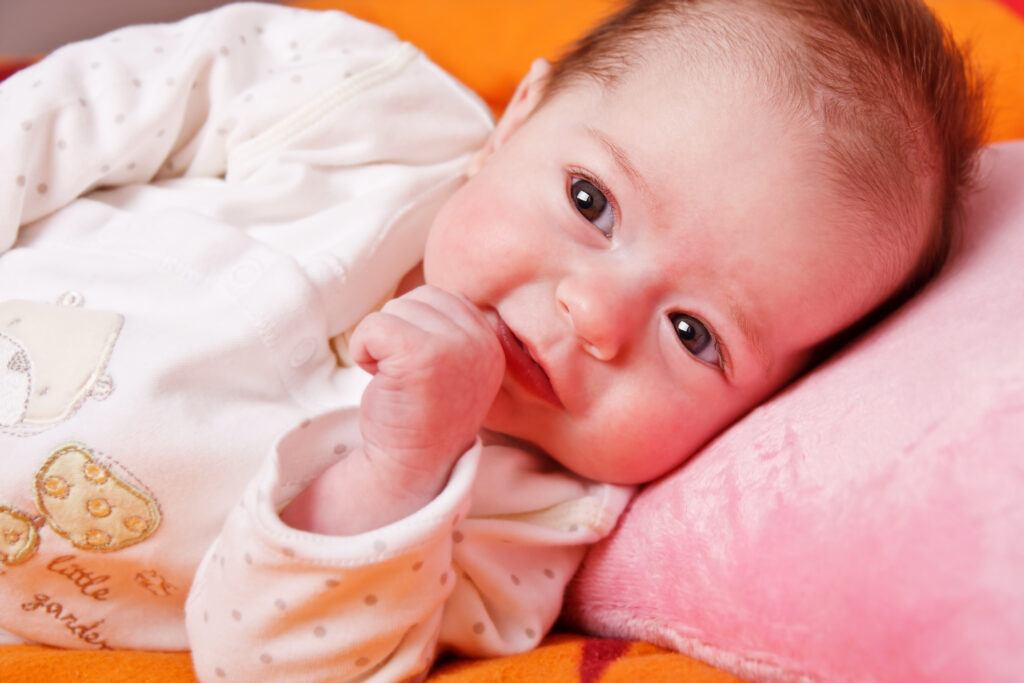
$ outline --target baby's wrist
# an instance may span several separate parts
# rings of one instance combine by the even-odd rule
[[[362,447],[367,466],[378,481],[377,488],[386,493],[390,499],[398,501],[420,501],[424,504],[437,496],[446,484],[455,461],[473,444],[471,443],[462,448],[446,448],[437,453],[433,453],[428,449],[419,449],[415,452],[404,451],[395,452],[368,444]]]
[[[294,499],[280,514],[282,521],[294,528],[325,535],[352,535],[383,527],[413,514],[439,495],[448,481],[452,465],[436,470],[409,467],[385,454],[369,452],[363,447],[359,447],[326,470]]]

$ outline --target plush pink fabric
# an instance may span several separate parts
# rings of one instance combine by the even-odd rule
[[[867,337],[729,429],[680,470],[642,492],[614,535],[592,552],[571,591],[565,612],[571,624],[602,635],[647,640],[688,653],[739,675],[762,680],[899,681],[1024,681],[1024,140],[988,149],[983,159],[984,189],[970,203],[966,242],[939,280]]]

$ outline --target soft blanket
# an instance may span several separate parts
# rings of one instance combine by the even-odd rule
[[[497,681],[543,681],[547,683],[617,683],[685,681],[689,683],[731,683],[740,679],[691,658],[641,642],[592,638],[571,634],[551,635],[535,650],[525,654],[487,660],[451,660],[439,664],[428,678],[427,683],[487,683]],[[5,681],[76,681],[82,683],[118,683],[123,682],[196,683],[188,653],[64,651],[35,646],[11,646],[0,650],[0,670]]]

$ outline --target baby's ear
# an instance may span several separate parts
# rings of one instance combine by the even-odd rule
[[[530,115],[542,99],[547,86],[551,65],[546,59],[538,58],[533,62],[529,71],[518,85],[508,105],[498,121],[495,128],[484,147],[475,155],[469,166],[468,173],[472,175],[479,170],[490,156],[505,143],[512,134]]]

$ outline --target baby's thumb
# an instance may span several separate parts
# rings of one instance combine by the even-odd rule
[[[348,347],[349,355],[353,362],[365,371],[373,375],[378,372],[378,359],[371,352],[368,347],[368,343],[372,341],[366,332],[364,325],[361,323],[353,332],[349,340]]]
[[[359,367],[371,374],[377,374],[381,362],[402,350],[405,322],[393,316],[379,311],[368,315],[356,326],[349,341],[349,355]]]

